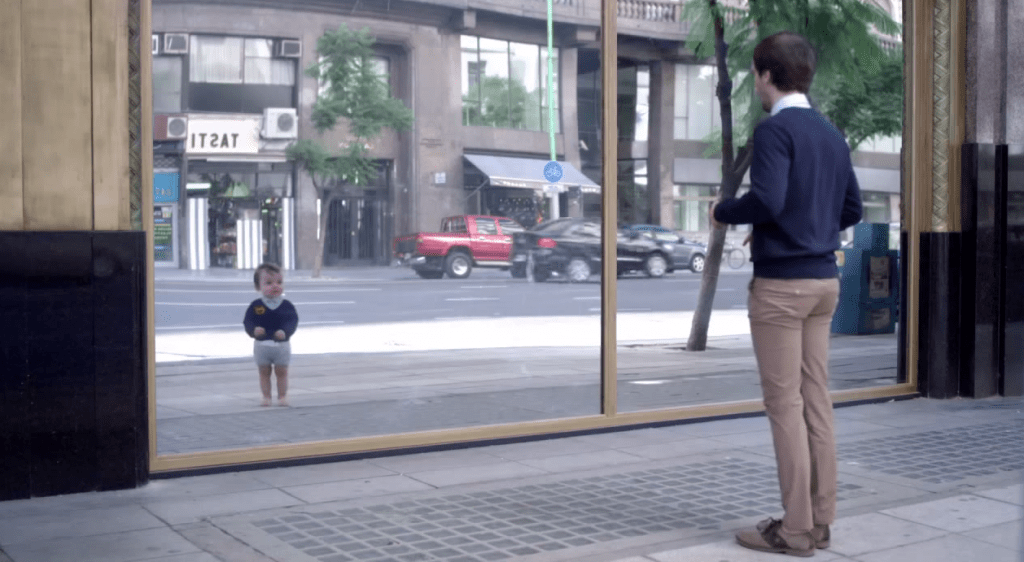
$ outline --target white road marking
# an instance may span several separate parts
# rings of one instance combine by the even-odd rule
[[[489,285],[487,286],[461,286],[460,289],[481,289],[502,288],[507,288],[507,285]]]
[[[195,306],[210,307],[214,306],[233,307],[245,307],[249,304],[248,302],[238,303],[187,303],[165,302],[156,301],[154,305],[171,306]]]
[[[211,306],[234,307],[245,307],[250,303],[207,303],[161,302],[157,301],[154,305],[171,306],[196,306],[207,307]],[[296,305],[324,305],[347,304],[355,304],[355,301],[316,301],[312,302],[299,301],[292,303]]]
[[[600,300],[602,296],[586,296],[584,297],[573,297],[574,300]]]
[[[334,292],[363,292],[380,291],[384,289],[377,287],[375,288],[333,288],[311,289],[290,289],[284,294],[295,293],[311,293]],[[242,289],[233,290],[231,289],[166,289],[156,288],[155,293],[234,293],[243,292]]]
[[[488,297],[461,297],[459,298],[447,298],[444,300],[453,302],[474,301],[496,301],[500,298]]]
[[[156,327],[156,331],[198,331],[219,329],[232,328],[239,328],[243,324],[240,322],[236,324],[214,324],[208,325],[178,326]],[[343,321],[312,321],[304,322],[300,321],[299,327],[339,325],[346,323]]]

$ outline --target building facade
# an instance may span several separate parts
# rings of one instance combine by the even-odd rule
[[[329,213],[324,264],[388,264],[395,235],[437,228],[442,217],[466,212],[509,215],[528,227],[543,218],[600,213],[601,157],[599,3],[582,0],[555,3],[552,53],[548,54],[543,1],[524,11],[518,2],[494,2],[457,10],[439,2],[410,2],[385,10],[372,2],[330,6],[296,0],[268,7],[259,2],[155,0],[153,8],[154,114],[155,185],[178,198],[162,197],[154,211],[160,225],[160,263],[191,269],[214,267],[251,268],[261,260],[280,262],[288,268],[311,268],[320,213]],[[676,4],[648,3],[663,10],[624,10],[620,16],[618,88],[619,123],[617,184],[620,222],[662,224],[698,239],[707,235],[707,210],[720,184],[720,159],[706,156],[708,136],[720,126],[714,66],[687,53]],[[322,33],[342,26],[367,30],[376,38],[377,62],[392,94],[414,111],[415,123],[409,132],[386,131],[368,147],[382,170],[372,187],[335,186],[339,196],[325,211],[308,176],[285,159],[284,148],[298,138],[320,139],[330,150],[345,143],[344,126],[319,138],[309,118],[321,85],[302,71],[317,61],[316,42]],[[868,221],[899,224],[899,137],[865,142],[855,156]],[[554,186],[530,171],[552,157],[590,179]]]

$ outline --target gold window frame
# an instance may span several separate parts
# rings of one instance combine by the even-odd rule
[[[965,116],[964,53],[966,22],[965,0],[908,0],[904,5],[905,98],[904,147],[902,158],[902,227],[908,241],[905,340],[900,345],[906,367],[906,382],[879,387],[832,392],[836,404],[910,396],[917,394],[919,250],[921,232],[957,230],[959,226],[954,215],[959,203],[959,148],[963,141]],[[617,407],[616,300],[615,245],[604,244],[602,288],[601,413],[596,415],[518,423],[257,447],[246,449],[166,455],[157,455],[153,246],[148,243],[146,268],[149,459],[151,473],[160,474],[198,469],[313,458],[336,459],[346,455],[555,434],[763,412],[763,404],[759,399],[648,411],[620,413]],[[617,65],[602,65],[602,134],[605,139],[617,139]],[[602,0],[601,60],[617,60],[617,0]],[[151,58],[144,50],[142,64],[142,147],[152,147]],[[604,240],[615,240],[616,190],[602,190]],[[605,143],[603,150],[603,177],[615,179],[617,172],[617,143]],[[142,153],[142,186],[152,185],[152,153],[144,149]],[[142,0],[142,38],[151,35],[152,19],[150,0]],[[153,231],[153,213],[141,213],[149,241]],[[143,209],[152,208],[153,189],[143,189]]]

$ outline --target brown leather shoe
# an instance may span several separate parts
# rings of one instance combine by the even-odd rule
[[[815,547],[818,549],[826,549],[830,547],[830,529],[828,525],[815,525],[811,532],[811,536],[815,543]]]
[[[814,555],[815,549],[815,541],[808,535],[806,539],[806,545],[800,545],[792,544],[778,534],[782,524],[781,520],[770,518],[757,524],[755,528],[743,530],[736,533],[737,543],[746,548],[758,551],[784,554],[803,557],[810,557]]]

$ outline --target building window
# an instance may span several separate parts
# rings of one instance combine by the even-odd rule
[[[713,65],[688,65],[680,64],[676,66],[675,81],[675,93],[673,138],[680,140],[703,140],[715,129],[721,126],[720,113],[715,95],[717,80],[717,71]]]
[[[618,105],[619,117],[619,139],[623,140],[643,142],[648,140],[649,124],[650,72],[647,65],[620,68],[618,72],[619,87],[618,91],[619,101]]]
[[[711,185],[696,185],[674,185],[674,207],[675,229],[686,231],[700,231],[705,232],[710,230],[709,217],[710,205],[717,199],[716,194],[717,186]]]
[[[182,111],[182,58],[177,56],[154,56],[153,61],[153,113],[176,113]]]
[[[292,59],[276,58],[272,57],[274,40],[270,39],[191,35],[190,57],[190,82],[230,84],[255,84],[293,86],[295,82],[295,64]]]
[[[369,58],[375,73],[387,87],[388,92],[391,93],[391,81],[390,60],[385,56],[374,55]],[[325,64],[325,58],[321,56],[319,60],[321,67],[321,76],[318,82],[318,96],[322,97],[327,89],[329,82],[326,78],[324,73],[327,69]]]
[[[652,216],[648,186],[647,160],[619,160],[618,165],[618,215],[621,223],[638,223],[643,224],[656,222]]]
[[[547,63],[547,48],[542,46],[462,35],[462,78],[463,124],[468,125],[545,131],[549,130]],[[558,51],[552,53],[554,71],[552,83],[555,115],[554,129],[557,133],[560,129],[558,97]]]

